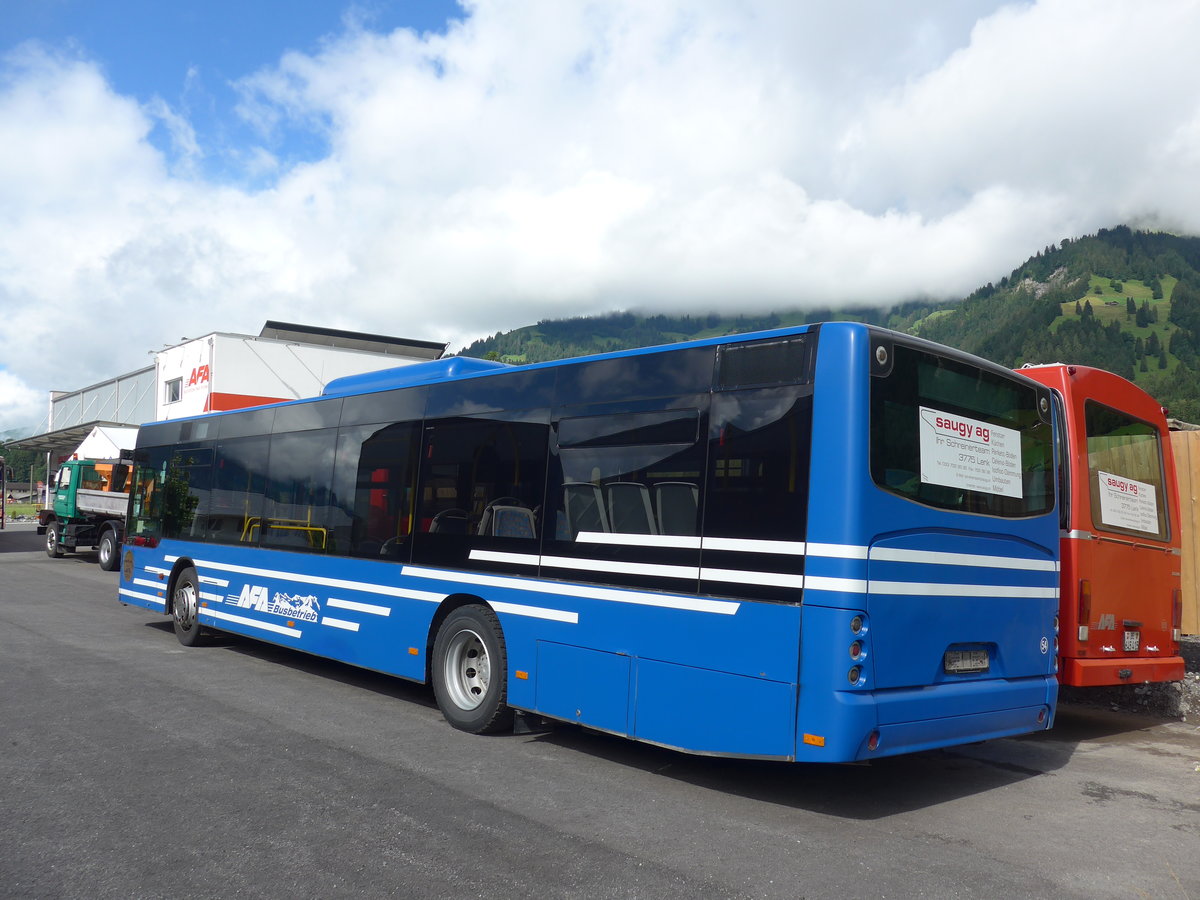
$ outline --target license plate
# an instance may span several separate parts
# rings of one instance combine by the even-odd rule
[[[989,667],[989,660],[987,651],[982,649],[972,650],[954,650],[946,651],[944,658],[944,668],[946,672],[955,674],[981,672],[987,671]]]
[[[1124,651],[1129,652],[1133,652],[1138,651],[1140,644],[1140,632],[1126,630],[1124,633]]]

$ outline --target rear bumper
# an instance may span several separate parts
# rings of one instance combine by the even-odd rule
[[[864,759],[901,754],[1046,730],[1053,724],[1053,708],[1050,703],[988,712],[880,726],[878,751],[861,754],[859,758]]]
[[[833,704],[808,716],[802,707],[796,757],[798,761],[844,762],[877,758],[1046,730],[1053,725],[1058,686],[1053,674],[1011,680],[999,679],[967,681],[872,692],[835,691]],[[873,750],[868,748],[872,733],[878,733],[878,746]],[[806,693],[801,689],[802,705]]]
[[[1084,687],[1178,681],[1183,679],[1185,674],[1185,662],[1181,656],[1160,658],[1063,659],[1060,671],[1060,682],[1065,685]]]

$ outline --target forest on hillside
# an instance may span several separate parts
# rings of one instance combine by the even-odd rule
[[[915,334],[1014,367],[1030,362],[1066,362],[1108,369],[1136,381],[1179,418],[1200,423],[1200,238],[1135,230],[1122,226],[1046,247],[994,284],[989,282],[962,300],[940,303],[913,301],[882,308],[803,309],[799,297],[795,309],[753,315],[700,311],[687,316],[623,312],[602,316],[549,320],[482,339],[463,349],[460,354],[515,363],[535,362],[820,321],[857,320]]]

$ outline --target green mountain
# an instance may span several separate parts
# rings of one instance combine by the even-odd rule
[[[677,316],[624,313],[541,322],[474,342],[460,354],[515,363],[533,362],[834,319],[864,321],[915,334],[1015,367],[1027,362],[1067,362],[1104,368],[1136,381],[1180,418],[1200,422],[1200,239],[1120,227],[1048,246],[995,284],[989,283],[962,300],[944,303],[910,302],[886,308],[800,309],[757,315],[728,316],[716,312]]]

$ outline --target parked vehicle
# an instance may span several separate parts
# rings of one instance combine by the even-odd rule
[[[63,553],[83,549],[97,549],[101,568],[110,572],[117,568],[124,531],[124,522],[128,501],[128,484],[131,460],[83,460],[73,459],[63,462],[54,480],[51,506],[38,512],[38,534],[46,534],[46,552],[52,558],[62,557]]]
[[[1165,411],[1154,398],[1127,380],[1112,373],[1084,366],[1056,364],[1024,367],[1020,372],[1053,390],[1062,428],[1060,461],[1061,599],[1060,683],[1078,687],[1177,681],[1184,678],[1185,664],[1180,652],[1181,620],[1181,533],[1175,468]]]

